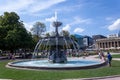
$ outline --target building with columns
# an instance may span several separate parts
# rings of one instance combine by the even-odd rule
[[[120,37],[111,37],[111,38],[97,39],[95,44],[96,48],[96,49],[105,50],[116,49],[120,49]]]

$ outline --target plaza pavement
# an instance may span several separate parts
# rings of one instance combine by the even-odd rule
[[[114,75],[116,76],[111,76],[99,77],[87,78],[74,79],[62,79],[65,80],[120,80],[120,75]]]

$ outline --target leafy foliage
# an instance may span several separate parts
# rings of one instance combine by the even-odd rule
[[[33,40],[34,38],[35,43],[37,43],[41,37],[42,33],[46,31],[46,27],[44,23],[40,22],[36,22],[33,26],[31,30],[33,35]]]
[[[34,35],[41,36],[42,33],[45,32],[46,28],[45,24],[41,22],[36,22],[33,26],[33,28],[31,30]]]
[[[24,26],[22,21],[20,21],[20,17],[14,12],[9,12],[11,13],[5,12],[4,15],[0,16],[0,49],[5,50],[10,50],[12,51],[20,48],[24,49],[27,48],[31,48],[33,45],[32,35],[29,33],[27,31]]]
[[[63,29],[60,33],[60,35],[65,36],[69,36],[70,34],[68,31],[64,30]]]

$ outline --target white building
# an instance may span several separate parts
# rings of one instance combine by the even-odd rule
[[[109,38],[115,38],[120,37],[120,35],[118,34],[113,34],[106,36]]]

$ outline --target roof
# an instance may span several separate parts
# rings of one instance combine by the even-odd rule
[[[81,35],[75,34],[73,35],[77,38],[83,38],[83,36]]]

